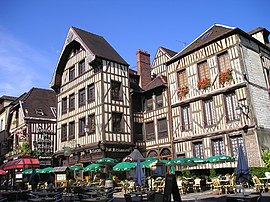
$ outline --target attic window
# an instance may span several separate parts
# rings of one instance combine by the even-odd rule
[[[42,116],[44,115],[44,113],[42,109],[35,109],[36,114]]]
[[[203,40],[208,38],[212,33],[212,31],[211,31],[207,32],[207,33],[203,35],[201,39]]]

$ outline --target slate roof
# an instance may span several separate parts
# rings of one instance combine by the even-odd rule
[[[144,91],[147,91],[152,90],[158,87],[165,86],[167,87],[167,77],[162,75],[159,75],[143,88]]]
[[[174,51],[166,48],[164,47],[159,47],[161,48],[171,57],[172,57],[178,53]]]
[[[85,44],[91,51],[93,54],[99,57],[113,61],[123,64],[128,65],[128,64],[116,51],[103,37],[89,32],[83,30],[78,28],[72,27],[71,27],[79,36],[81,39]]]
[[[56,118],[52,112],[51,107],[57,107],[57,103],[56,94],[53,90],[37,88],[33,88],[27,93],[22,95],[19,100],[22,101],[23,109],[26,117],[38,118],[55,119],[57,119]],[[44,114],[45,115],[40,115],[36,113],[36,109],[41,109]]]
[[[252,35],[261,31],[265,31],[268,32],[269,35],[269,31],[266,29],[262,27],[258,27],[248,32],[249,35]]]
[[[215,24],[207,30],[196,39],[189,45],[177,54],[171,59],[168,61],[168,65],[169,64],[178,59],[186,55],[199,49],[203,46],[205,46],[218,40],[226,35],[228,35],[234,32],[238,28],[219,25]]]
[[[13,101],[17,99],[17,97],[10,96],[4,95],[1,97],[0,96],[0,100],[6,100]]]

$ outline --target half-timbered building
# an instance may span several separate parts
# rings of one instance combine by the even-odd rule
[[[0,97],[0,162],[3,162],[4,158],[5,160],[4,156],[9,150],[9,140],[8,142],[9,133],[7,127],[8,120],[10,109],[13,105],[13,101],[15,101],[17,97],[7,96],[3,95],[5,96]]]
[[[134,105],[132,105],[132,109],[134,111],[133,121],[135,126],[134,137],[140,137],[143,139],[145,156],[149,157],[153,157],[161,159],[171,159],[172,155],[170,125],[170,102],[167,87],[167,71],[165,62],[177,53],[165,48],[160,47],[157,52],[151,66],[150,61],[150,54],[144,51],[139,50],[136,54],[137,64],[137,74],[139,77],[140,95],[134,98],[134,94],[132,97],[137,106],[136,110],[133,109]],[[138,106],[140,106],[140,110],[137,110]],[[141,105],[137,103],[141,101]],[[136,141],[137,145],[138,141]]]
[[[17,158],[28,155],[38,157],[39,161],[40,167],[51,166],[52,164],[52,155],[55,151],[56,141],[56,95],[53,90],[37,88],[32,88],[28,93],[24,93],[17,99],[13,102],[13,106],[11,107],[7,126],[9,133],[9,137],[6,139],[12,139],[13,143],[11,146],[11,151],[7,154],[6,159],[9,160],[17,159]]]
[[[78,163],[93,162],[102,157],[111,157],[120,159],[129,154],[133,143],[130,109],[129,76],[129,65],[103,37],[74,27],[70,27],[56,68],[52,79],[51,86],[57,93],[57,106],[58,110],[57,123],[57,139],[56,156],[61,160],[60,164],[65,165],[70,165]]]
[[[269,43],[268,38],[269,32],[262,28],[256,29],[249,33],[247,33],[238,28],[219,25],[213,25],[190,44],[167,62],[168,80],[168,86],[170,94],[172,123],[173,146],[175,149],[175,157],[193,157],[206,158],[212,156],[222,155],[237,156],[239,145],[243,145],[247,154],[250,166],[262,166],[261,152],[263,148],[270,146],[270,121],[269,82],[270,54]],[[225,167],[236,167],[235,162],[231,163],[208,164],[200,165],[195,168],[205,168],[213,166],[214,168]]]

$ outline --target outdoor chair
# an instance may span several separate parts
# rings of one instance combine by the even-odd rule
[[[180,192],[180,194],[184,194],[184,191],[183,180],[177,180],[177,185]]]
[[[254,185],[254,189],[257,191],[263,190],[261,191],[264,192],[264,184],[260,182],[259,178],[257,176],[253,176],[252,178]]]
[[[63,193],[57,193],[54,198],[55,198],[55,202],[64,202]]]
[[[222,194],[222,187],[218,178],[212,180],[213,182],[213,190],[219,194]]]
[[[128,192],[130,192],[134,191],[135,187],[135,181],[130,181],[129,183],[129,187],[127,188]]]
[[[200,178],[196,178],[194,181],[193,189],[197,191],[201,191],[201,179]]]
[[[7,202],[7,200],[8,202],[7,197],[1,197],[0,200],[0,202]]]
[[[124,194],[125,201],[128,202],[132,202],[132,198],[130,194]]]

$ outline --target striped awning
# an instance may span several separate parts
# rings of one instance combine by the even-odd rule
[[[52,172],[56,173],[57,172],[64,172],[70,168],[67,166],[62,166],[60,167],[54,167],[52,171]]]
[[[10,161],[3,165],[2,168],[3,170],[20,169],[37,168],[39,167],[39,160],[36,158],[22,158],[20,159],[15,160],[11,161]]]

